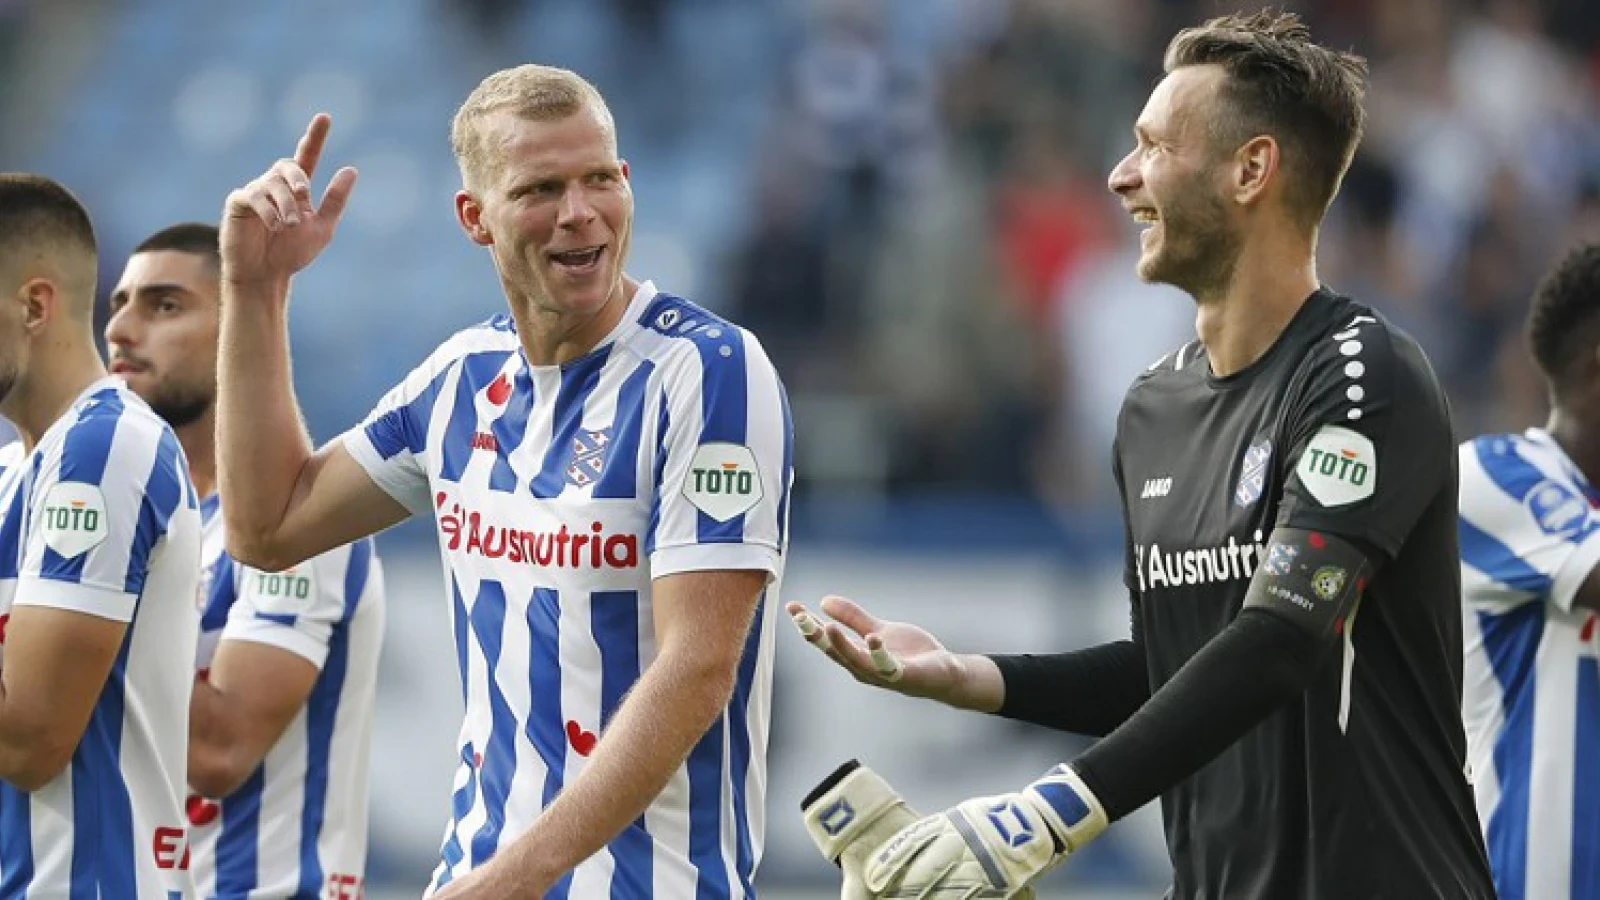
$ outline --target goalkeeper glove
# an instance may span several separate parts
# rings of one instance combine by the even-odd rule
[[[802,802],[803,819],[808,832],[825,858],[839,866],[844,874],[841,900],[871,900],[874,896],[865,887],[862,871],[870,854],[902,828],[916,821],[918,816],[889,784],[874,772],[852,759],[840,767],[812,791]]]
[[[1105,830],[1109,822],[1100,803],[1073,769],[1061,764],[1020,792],[968,800],[938,815],[926,817],[899,831],[873,854],[864,871],[868,896],[879,898],[1014,898],[1031,896],[1030,883]]]

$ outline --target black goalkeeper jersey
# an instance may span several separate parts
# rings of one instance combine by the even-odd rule
[[[1127,581],[1153,692],[1237,617],[1254,569],[1289,561],[1263,557],[1274,526],[1329,532],[1374,550],[1379,569],[1339,631],[1341,645],[1305,691],[1161,798],[1177,900],[1492,900],[1494,895],[1467,775],[1460,707],[1462,644],[1457,545],[1456,454],[1444,395],[1420,348],[1371,309],[1323,289],[1311,297],[1265,356],[1232,377],[1214,378],[1200,342],[1191,343],[1155,365],[1131,386],[1119,419],[1115,464],[1128,527]]]

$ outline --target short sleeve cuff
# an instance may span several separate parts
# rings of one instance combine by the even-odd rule
[[[16,606],[39,606],[70,610],[124,623],[132,621],[139,596],[116,589],[39,577],[35,575],[24,575],[19,581],[14,602]]]
[[[431,510],[426,483],[399,471],[394,458],[384,459],[372,443],[365,430],[365,426],[359,426],[346,432],[340,439],[344,447],[378,487],[407,509],[411,514],[420,516],[430,514]],[[409,451],[400,451],[405,455],[409,456]]]
[[[1570,611],[1577,593],[1589,574],[1600,561],[1600,530],[1596,530],[1572,551],[1553,578],[1549,598],[1551,603],[1564,611]]]
[[[682,572],[724,570],[758,570],[767,572],[769,584],[781,570],[781,556],[775,547],[763,544],[747,543],[708,543],[704,544],[689,544],[657,548],[650,557],[652,579]]]
[[[293,626],[254,616],[230,618],[223,630],[221,640],[242,640],[271,646],[288,651],[307,660],[320,670],[323,666],[329,651],[327,643]]]

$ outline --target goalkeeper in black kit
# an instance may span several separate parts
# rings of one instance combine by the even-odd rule
[[[1018,792],[966,801],[937,815],[915,818],[869,770],[849,766],[820,786],[806,804],[806,824],[824,852],[847,868],[847,890],[860,897],[1013,897],[1113,822],[1159,796],[1173,868],[1171,900],[1491,900],[1494,894],[1465,767],[1455,448],[1444,395],[1421,349],[1378,312],[1319,283],[1314,262],[1317,229],[1363,132],[1364,60],[1316,45],[1295,16],[1267,13],[1219,18],[1179,33],[1166,50],[1165,73],[1137,121],[1134,148],[1111,172],[1109,186],[1142,224],[1139,277],[1180,287],[1194,297],[1198,338],[1153,365],[1130,387],[1118,421],[1114,468],[1124,507],[1130,639],[1052,656],[955,655],[914,625],[881,621],[842,597],[823,600],[827,624],[798,603],[787,608],[808,640],[864,683],[1104,739]]]

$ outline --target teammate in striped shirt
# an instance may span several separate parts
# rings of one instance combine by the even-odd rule
[[[1467,728],[1477,804],[1499,896],[1505,900],[1555,900],[1600,897],[1600,645],[1595,628],[1600,605],[1600,492],[1593,486],[1600,475],[1600,244],[1573,251],[1540,285],[1529,313],[1528,332],[1533,357],[1546,380],[1553,410],[1546,426],[1517,434],[1489,434],[1461,445],[1460,535],[1466,652],[1463,716]]]
[[[201,635],[190,721],[187,812],[191,823],[192,871],[202,897],[351,898],[361,896],[367,844],[368,775],[375,682],[384,615],[382,573],[370,539],[336,548],[280,574],[242,567],[227,555],[215,483],[214,440],[220,263],[217,226],[192,222],[163,229],[136,247],[113,294],[105,338],[111,350],[111,367],[172,426],[187,456],[202,515]]]
[[[223,227],[224,288],[220,403],[221,475],[232,551],[258,565],[281,566],[419,513],[437,522],[466,709],[441,861],[428,891],[437,897],[749,898],[763,839],[772,648],[771,596],[782,571],[792,438],[782,387],[758,342],[746,331],[623,273],[632,220],[632,194],[610,114],[595,88],[568,71],[530,65],[495,73],[476,88],[456,116],[452,137],[465,182],[455,206],[467,238],[491,251],[511,312],[451,337],[380,402],[366,422],[314,455],[298,431],[283,334],[288,281],[325,247],[353,186],[354,171],[340,170],[315,209],[308,189],[330,122],[317,116],[295,154],[228,198]]]
[[[172,431],[137,397],[109,375],[92,339],[97,247],[88,215],[68,190],[39,176],[0,173],[0,412],[16,426],[21,439],[0,451],[0,839],[0,898],[167,898],[192,894],[182,801],[187,715],[192,677],[188,659],[195,644],[199,516],[182,451]]]

